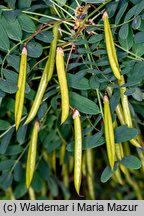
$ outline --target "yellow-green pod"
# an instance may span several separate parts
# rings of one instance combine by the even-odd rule
[[[61,166],[64,162],[65,155],[66,149],[66,143],[62,143],[62,145],[60,147],[60,164]]]
[[[75,110],[73,114],[74,126],[75,139],[74,150],[74,182],[75,188],[77,193],[79,194],[81,182],[82,165],[82,133],[81,124],[80,115],[78,110]]]
[[[126,95],[124,95],[124,92],[127,90],[125,89],[127,88],[123,87],[122,86],[123,90],[120,90],[122,105],[122,107],[120,103],[118,104],[115,110],[118,118],[121,124],[121,125],[125,125],[126,123],[129,127],[133,127],[132,120],[129,107],[128,103],[128,99]],[[137,136],[135,139],[131,139],[130,142],[132,144],[136,147],[141,147],[140,143],[141,143],[138,139],[137,141]],[[108,87],[107,86],[107,91],[110,96],[111,96],[112,92],[112,88]],[[120,81],[119,82],[119,86],[120,84],[123,85],[125,83],[124,78],[125,77],[121,76],[122,80]],[[122,108],[123,105],[123,110]]]
[[[56,172],[56,151],[54,150],[51,154],[51,165],[54,172],[55,174]]]
[[[60,47],[57,48],[56,57],[56,65],[58,78],[60,86],[61,94],[61,105],[62,109],[61,120],[61,124],[65,122],[69,114],[69,100],[68,87],[66,75],[64,64],[64,53],[62,48]]]
[[[139,142],[135,139],[131,139],[130,142],[130,143],[136,147],[141,148],[141,146]]]
[[[86,149],[86,158],[87,172],[86,176],[87,178],[87,182],[89,194],[90,199],[94,200],[95,199],[94,184],[93,168],[93,153],[92,149]]]
[[[64,186],[68,189],[69,187],[69,177],[68,168],[68,164],[63,164],[62,171],[62,177]],[[71,197],[70,196],[69,192],[68,192],[64,194],[64,199],[67,200]]]
[[[86,161],[88,174],[91,176],[93,176],[93,154],[92,149],[86,149]]]
[[[141,167],[142,173],[144,173],[144,155],[142,150],[140,148],[138,151],[139,158],[140,156],[142,166]]]
[[[15,118],[16,130],[18,129],[21,119],[23,110],[24,100],[25,89],[26,81],[26,75],[27,59],[27,50],[25,46],[22,50],[21,58],[20,62],[20,66],[18,78],[18,88],[16,93],[15,104]]]
[[[68,168],[70,174],[73,170],[74,166],[74,158],[75,157],[71,156],[69,158],[68,164],[69,162],[69,170]]]
[[[107,12],[104,12],[103,17],[102,16],[104,23],[104,30],[105,38],[106,46],[108,57],[110,64],[112,70],[115,77],[119,80],[121,79],[121,77],[120,70],[118,62],[115,48],[113,39],[111,31]]]
[[[70,187],[69,186],[69,179],[68,172],[68,168],[67,164],[63,164],[62,170],[63,182],[66,188]]]
[[[114,173],[113,177],[115,181],[122,185],[124,184],[123,180],[122,179],[121,173],[119,167],[118,167]]]
[[[120,160],[124,157],[123,147],[121,143],[117,143],[116,146],[116,155],[119,161]]]
[[[115,111],[119,120],[121,124],[122,125],[126,124],[125,121],[123,112],[121,104],[119,103],[116,108]],[[107,89],[106,89],[109,96],[110,98],[111,96],[113,91],[112,87],[108,86]]]
[[[84,151],[82,158],[82,172],[83,176],[86,176],[87,175],[86,164],[87,163],[86,158],[86,152]]]
[[[120,166],[119,166],[121,171],[126,175],[127,173],[127,168],[121,163],[120,162]]]
[[[127,156],[131,155],[130,146],[129,147],[129,142],[128,141],[123,143],[124,151],[124,155]]]
[[[125,121],[123,112],[121,104],[119,103],[116,108],[115,111],[121,124],[122,125],[126,124]]]
[[[121,78],[118,82],[118,83],[120,87],[120,94],[123,110],[125,122],[128,126],[129,127],[131,128],[133,126],[132,123],[131,113],[130,112],[128,99],[127,95],[124,94],[126,90],[126,87],[121,86],[125,84],[125,82],[124,78],[122,75]]]
[[[6,196],[8,200],[16,200],[15,196],[13,192],[12,187],[8,187],[8,188],[5,192],[5,196]]]
[[[52,77],[54,69],[55,59],[56,48],[57,44],[58,34],[58,29],[59,25],[60,24],[56,23],[53,28],[53,41],[51,42],[49,54],[48,59],[45,66],[44,71],[41,78],[37,92],[35,97],[31,108],[27,118],[25,124],[27,124],[32,120],[33,120],[37,113],[40,106],[45,92],[47,87],[48,83]]]
[[[130,112],[128,99],[127,95],[124,94],[126,90],[126,87],[121,86],[124,85],[125,83],[124,77],[122,75],[121,78],[118,82],[118,83],[121,87],[120,89],[120,93],[123,110],[123,113],[125,121],[125,123],[126,123],[128,127],[132,128],[133,126],[131,114]],[[141,147],[141,146],[137,140],[136,139],[132,139],[130,140],[131,144],[132,144],[137,147]]]
[[[108,27],[109,35],[111,40],[110,41],[113,55],[115,61],[118,68],[119,68],[118,57],[117,59],[116,48],[115,47],[113,38],[110,26],[109,21],[107,18],[107,22],[106,20]]]
[[[108,158],[111,169],[115,168],[114,167],[115,157],[115,149],[114,132],[112,120],[110,109],[108,96],[107,98],[106,94],[104,97],[104,121],[105,135],[106,143]]]
[[[26,186],[28,189],[30,185],[32,180],[35,168],[36,156],[37,144],[38,134],[40,126],[40,125],[39,121],[35,121],[35,122],[32,133],[31,138],[29,145],[27,160],[26,165]]]
[[[95,196],[94,187],[94,180],[92,176],[88,175],[86,175],[88,188],[89,196],[91,200],[95,200]]]
[[[31,187],[29,187],[28,191],[30,200],[36,200],[35,193],[34,189]]]
[[[120,160],[124,157],[123,147],[121,143],[117,143],[115,146],[115,151],[117,159]],[[114,131],[118,126],[117,121],[115,120],[113,124]]]

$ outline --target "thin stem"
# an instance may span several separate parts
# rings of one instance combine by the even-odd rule
[[[134,20],[136,18],[135,17],[131,18],[131,19],[120,24],[112,24],[111,26],[112,28],[116,28],[124,25],[125,24],[126,24]]]
[[[102,103],[101,103],[99,91],[100,90],[96,89],[97,96],[99,104],[100,110],[103,118],[104,113],[103,115],[103,112]]]
[[[102,11],[95,15],[92,19],[92,22],[94,20],[104,12],[104,10],[102,10]]]
[[[55,17],[49,16],[47,15],[34,12],[26,11],[23,10],[22,12],[26,14],[30,14],[43,17],[48,18],[54,20],[59,21],[59,19]]]
[[[23,150],[19,157],[18,157],[16,161],[12,167],[9,174],[11,174],[13,171],[15,167],[19,161],[22,157],[29,145],[29,142]]]
[[[32,39],[38,34],[45,28],[49,25],[51,24],[55,24],[57,22],[62,22],[62,20],[58,20],[60,21],[52,21],[48,22],[42,26],[38,29],[31,35],[30,36],[27,40],[24,45],[26,48],[27,45],[31,40]]]
[[[83,20],[85,21],[91,17],[102,8],[107,4],[113,0],[108,0],[103,3],[98,7],[90,14]]]
[[[7,53],[4,58],[2,62],[1,69],[1,75],[3,78],[3,70],[4,64],[8,55],[18,46],[24,42],[25,41],[26,41],[26,39],[21,41],[20,42],[13,46]]]
[[[100,130],[95,127],[91,121],[88,115],[85,116],[88,118],[86,118],[91,126],[92,126],[92,128],[99,132]]]
[[[59,8],[62,10],[73,19],[75,19],[75,17],[73,16],[66,10],[56,3],[54,1],[50,0],[50,2],[54,4]]]
[[[48,56],[45,56],[45,57],[41,59],[33,65],[28,74],[28,76],[29,76],[34,68],[39,64],[48,58]]]
[[[66,34],[70,36],[73,35],[71,33],[66,31],[62,29],[61,28],[61,32]]]
[[[15,124],[13,124],[13,125],[9,127],[6,131],[1,134],[0,135],[0,139],[6,134],[14,127],[15,127]],[[26,117],[25,115],[21,120],[21,123]]]
[[[127,53],[128,53],[133,56],[136,57],[137,61],[138,59],[142,61],[144,60],[144,58],[143,58],[139,56],[138,56],[132,52],[128,50],[127,50],[119,45],[115,43],[116,46]]]
[[[54,4],[54,6],[59,17],[61,18],[62,14],[65,20],[66,18],[62,10],[61,9],[61,13],[60,15],[58,11],[55,6]],[[64,23],[65,27],[67,28],[69,32],[71,32],[70,28],[65,24],[67,23]]]
[[[66,64],[66,72],[68,69],[68,67],[71,56],[74,46],[74,44],[72,44],[68,57]]]
[[[75,0],[75,2],[76,2],[79,7],[80,5],[79,3],[78,0]]]
[[[56,130],[59,136],[62,141],[63,144],[67,144],[66,140],[65,140],[61,134],[61,133],[58,128]]]
[[[31,19],[37,22],[40,22],[39,19],[32,16],[29,16]]]
[[[100,98],[99,91],[100,90],[96,89],[97,96],[100,109],[102,116],[103,118],[103,113],[102,104]],[[94,59],[92,55],[92,54],[87,54],[89,61],[93,61],[94,63]],[[86,49],[90,50],[90,48],[88,44],[85,44]],[[93,69],[92,65],[90,65],[90,68]],[[84,38],[84,37],[83,36],[83,38]]]
[[[51,108],[51,104],[46,111],[43,116],[40,120],[41,125],[42,125],[42,121],[43,122],[45,117]],[[43,101],[44,101],[44,100],[43,99]]]

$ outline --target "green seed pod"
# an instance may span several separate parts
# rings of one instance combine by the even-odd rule
[[[112,120],[109,104],[109,101],[107,96],[104,96],[104,121],[105,135],[106,143],[108,158],[111,169],[115,168],[114,167],[115,157],[115,149],[114,132]]]
[[[126,87],[123,87],[123,86],[125,83],[124,77],[122,75],[121,78],[118,82],[119,85],[121,86],[120,91],[121,100],[123,109],[123,113],[125,121],[125,123],[126,123],[128,127],[132,128],[133,126],[131,114],[130,112],[128,99],[127,95],[124,94],[126,90]],[[132,139],[130,140],[131,144],[132,144],[137,147],[141,147],[141,146],[137,140],[136,139]]]
[[[67,164],[63,164],[62,171],[63,181],[66,188],[69,188],[69,182],[68,169],[68,165]]]
[[[121,106],[120,102],[117,106],[115,110],[116,113],[121,124],[121,125],[125,125],[126,123],[129,127],[133,127],[131,115],[128,102],[128,97],[123,93],[127,90],[126,89],[125,87],[121,87],[120,92],[121,96],[122,106]],[[136,139],[132,139],[131,138],[130,143],[133,145],[137,147],[141,147],[140,142]],[[121,76],[121,80],[118,81],[119,85],[124,85],[125,83],[124,78],[125,77]],[[107,86],[107,91],[110,96],[112,95],[112,88],[108,87]]]
[[[126,90],[126,87],[121,86],[125,84],[125,82],[124,78],[122,75],[121,78],[118,82],[118,83],[120,86],[120,93],[121,99],[123,110],[125,122],[128,126],[128,127],[132,127],[133,126],[132,123],[131,113],[130,112],[128,99],[127,95],[124,94]]]
[[[87,173],[86,168],[87,163],[86,165],[86,152],[84,151],[82,158],[82,175],[86,177]]]
[[[92,149],[86,149],[86,161],[88,174],[91,176],[93,175],[93,154]]]
[[[126,124],[125,121],[123,111],[120,103],[116,106],[115,111],[119,120],[121,124],[122,125]],[[113,91],[112,87],[108,86],[107,89],[106,89],[109,96],[110,98],[111,96]]]
[[[66,74],[64,66],[64,55],[63,50],[60,46],[59,48],[58,46],[56,56],[56,61],[57,73],[60,86],[61,92],[61,101],[62,109],[61,124],[65,122],[69,114],[69,102],[68,87],[67,83]]]
[[[105,36],[106,46],[108,57],[110,64],[112,70],[115,77],[119,80],[121,79],[120,69],[119,66],[117,57],[114,43],[111,31],[107,12],[104,12],[103,17],[102,16],[104,23],[104,32]]]
[[[42,75],[38,89],[30,111],[26,120],[25,124],[27,124],[32,120],[33,120],[37,113],[40,106],[45,92],[49,81],[51,80],[53,73],[54,69],[55,59],[56,48],[58,36],[58,30],[59,24],[55,23],[53,29],[53,37],[54,37],[52,42],[51,43],[50,47],[49,56],[45,66],[44,71]]]
[[[69,158],[68,164],[69,162],[69,170],[68,168],[70,174],[73,170],[74,166],[74,158],[75,157],[71,156]]]
[[[81,126],[80,115],[78,110],[75,110],[73,114],[74,124],[75,141],[74,150],[74,182],[75,188],[77,193],[79,194],[81,182],[82,165],[82,131]]]
[[[20,66],[18,78],[18,89],[16,93],[15,104],[15,118],[16,130],[18,129],[21,119],[23,110],[24,100],[25,89],[26,81],[26,74],[27,58],[27,50],[25,46],[22,50],[21,58],[20,62]]]
[[[26,168],[26,186],[28,189],[30,185],[32,180],[35,168],[36,156],[37,144],[38,134],[40,126],[40,125],[39,121],[36,121],[34,125],[32,133],[31,138],[29,145],[28,155],[27,159]]]
[[[118,167],[114,173],[113,178],[115,181],[116,182],[117,182],[122,185],[124,184],[123,180],[122,179],[121,173],[119,167]]]
[[[94,186],[94,178],[93,180],[92,176],[88,175],[86,175],[88,188],[89,196],[91,200],[95,200]]]
[[[55,174],[56,172],[56,151],[54,150],[51,154],[51,165],[54,172]]]
[[[88,188],[90,199],[95,200],[94,186],[94,182],[93,169],[93,153],[92,149],[86,149],[86,158],[87,172],[86,176],[87,178],[87,182]]]
[[[60,164],[61,166],[64,162],[65,155],[66,149],[66,143],[62,143],[62,145],[60,147],[60,157],[59,155],[60,159]]]

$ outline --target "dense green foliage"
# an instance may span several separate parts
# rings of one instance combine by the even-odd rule
[[[83,131],[83,154],[87,148],[92,150],[93,156],[94,191],[96,199],[137,199],[144,198],[144,156],[142,150],[131,145],[128,141],[140,134],[144,131],[144,54],[144,0],[110,0],[106,1],[102,0],[40,0],[4,0],[0,7],[0,65],[1,69],[0,80],[0,199],[32,199],[33,195],[37,199],[81,199],[75,192],[73,181],[73,171],[69,171],[68,177],[69,187],[64,184],[63,166],[67,164],[67,169],[73,155],[74,147],[73,121],[71,112],[66,122],[62,125],[60,124],[61,118],[60,90],[56,72],[56,68],[52,78],[48,85],[42,102],[36,117],[40,122],[41,125],[38,137],[35,173],[30,190],[27,190],[25,184],[25,173],[28,148],[34,121],[31,122],[27,125],[23,125],[32,104],[45,64],[47,56],[49,52],[50,43],[53,39],[52,28],[53,23],[60,20],[60,33],[58,41],[58,46],[64,47],[65,59],[65,65],[67,68],[67,77],[69,89],[70,104],[72,108],[77,108],[81,114],[81,118]],[[110,100],[110,104],[113,117],[113,121],[116,118],[115,109],[120,100],[120,96],[119,87],[110,67],[105,46],[103,22],[101,17],[105,9],[108,12],[122,74],[125,76],[127,90],[125,94],[128,95],[134,128],[128,128],[127,125],[119,125],[115,130],[115,141],[117,146],[122,141],[124,149],[124,158],[115,162],[115,169],[112,171],[108,165],[105,142],[103,118],[103,97],[108,85],[114,87],[114,92]],[[35,31],[48,22],[52,22],[38,34],[30,40],[27,46],[28,51],[27,72],[27,78],[23,116],[20,126],[17,133],[15,129],[14,114],[15,94],[17,90],[17,81],[19,69],[20,56],[23,45]],[[84,20],[83,29],[81,30],[74,28],[75,22],[75,11],[78,4],[83,5],[90,3],[87,14]],[[90,199],[88,190],[86,177],[83,170],[81,191],[82,199]],[[116,171],[122,164],[129,169],[129,174],[124,175],[121,171],[122,183],[117,178]],[[63,165],[60,165],[59,158],[62,144],[66,145],[66,153]]]

